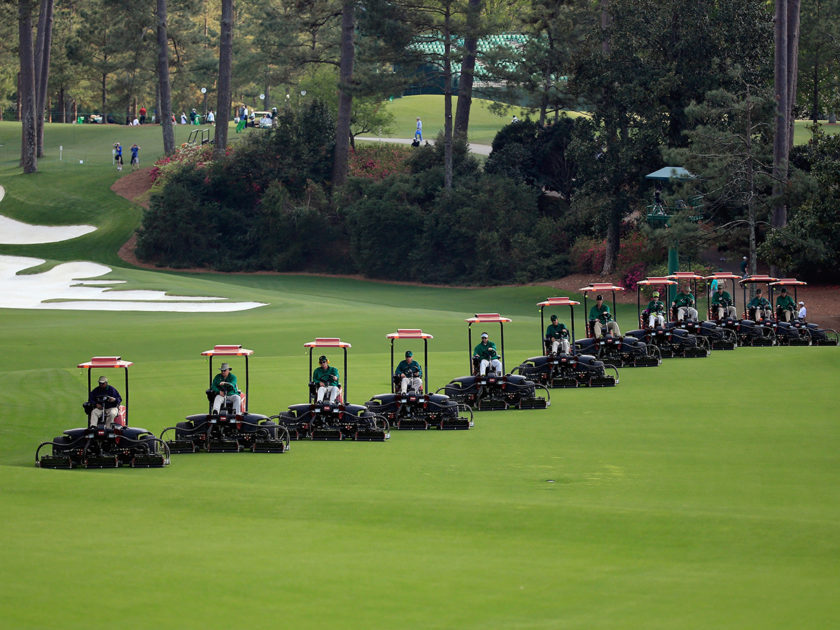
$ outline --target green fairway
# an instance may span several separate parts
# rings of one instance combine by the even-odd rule
[[[306,399],[309,359],[302,345],[317,336],[337,336],[351,343],[347,399],[358,404],[389,388],[389,331],[414,326],[434,334],[427,369],[432,390],[468,371],[466,316],[498,311],[514,319],[504,331],[508,371],[539,350],[537,302],[549,295],[544,287],[440,289],[307,276],[187,274],[129,269],[114,253],[139,221],[139,210],[107,190],[118,174],[109,166],[113,129],[48,128],[48,134],[75,133],[72,150],[89,156],[81,169],[50,156],[37,176],[18,175],[10,123],[0,124],[0,182],[7,190],[0,214],[39,224],[91,223],[100,230],[56,245],[0,245],[0,254],[105,263],[126,287],[267,303],[266,307],[226,314],[1,309],[0,341],[6,363],[0,402],[0,512],[5,517],[0,549],[0,619],[7,628],[341,628],[592,629],[825,628],[837,619],[840,549],[840,428],[833,388],[840,377],[838,348],[742,348],[701,359],[668,359],[658,368],[622,369],[620,385],[610,389],[553,390],[549,410],[476,413],[476,427],[468,432],[394,432],[387,444],[294,442],[289,454],[176,454],[165,470],[51,471],[33,467],[36,446],[85,421],[86,374],[73,366],[95,355],[119,355],[132,361],[129,423],[158,433],[187,415],[206,411],[207,362],[199,353],[217,344],[240,343],[256,352],[251,362],[250,410],[271,415]],[[622,329],[634,327],[635,306],[618,306]],[[159,129],[143,127],[141,140],[150,158]],[[422,345],[400,342],[398,352],[411,348],[422,362]],[[232,360],[233,369],[244,380],[244,362]],[[111,369],[112,383],[122,390],[122,377]],[[343,369],[341,355],[332,352],[332,363]],[[498,344],[499,327],[486,327]],[[579,307],[577,333],[584,327]]]
[[[400,98],[388,103],[388,110],[395,115],[395,122],[387,137],[412,138],[416,127],[416,118],[420,117],[423,123],[423,138],[433,140],[444,128],[444,97],[440,95],[421,95]],[[491,144],[497,132],[511,121],[511,115],[515,114],[519,119],[524,120],[528,113],[515,106],[507,116],[498,116],[487,109],[491,102],[484,99],[473,99],[471,108],[469,130],[468,134],[470,142],[481,144]],[[457,104],[457,97],[453,97],[453,117]],[[578,116],[577,112],[569,112],[569,116]],[[532,118],[539,118],[536,113]]]

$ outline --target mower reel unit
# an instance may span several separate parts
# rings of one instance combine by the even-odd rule
[[[318,349],[342,349],[344,354],[344,384],[336,402],[332,404],[325,400],[317,403],[317,384],[309,380],[309,403],[292,405],[286,411],[271,417],[288,430],[293,440],[310,439],[316,441],[334,441],[347,440],[377,442],[383,442],[390,437],[390,426],[386,418],[370,411],[363,405],[347,404],[347,351],[352,345],[337,338],[317,338],[313,341],[305,343],[304,347],[309,349],[309,364],[308,381],[313,373],[313,350]]]
[[[212,452],[219,453],[248,451],[258,453],[285,453],[289,448],[290,438],[287,430],[273,422],[268,416],[247,412],[249,398],[249,357],[255,352],[238,345],[216,345],[212,350],[203,351],[200,355],[209,357],[209,385],[213,384],[213,357],[235,357],[240,356],[245,358],[245,392],[241,400],[241,414],[236,414],[231,400],[226,397],[218,414],[212,413],[212,406],[216,395],[210,387],[206,391],[209,410],[205,413],[187,416],[185,421],[163,430],[161,438],[168,432],[175,431],[175,438],[166,442],[172,453]]]
[[[595,338],[592,323],[588,319],[588,293],[598,294],[608,292],[612,293],[613,313],[616,314],[616,292],[624,292],[625,288],[607,283],[593,283],[578,290],[584,295],[584,315],[587,319],[587,338],[575,341],[574,345],[576,352],[586,355],[591,355],[607,364],[617,368],[630,367],[658,367],[661,363],[661,355],[658,348],[652,344],[647,344],[632,336],[615,336],[611,334],[605,334],[599,338]]]
[[[712,351],[708,338],[689,332],[686,328],[677,326],[670,321],[671,309],[665,308],[665,325],[649,326],[647,310],[641,311],[641,290],[642,286],[660,287],[664,290],[678,283],[667,277],[652,277],[637,282],[637,311],[639,322],[642,328],[627,333],[628,336],[632,336],[648,344],[657,346],[663,358],[695,358],[708,357]]]
[[[528,358],[512,371],[549,388],[604,387],[613,387],[619,382],[618,369],[612,365],[606,364],[592,355],[573,353],[552,353],[549,339],[543,336],[545,330],[544,313],[545,307],[562,307],[567,305],[570,309],[571,333],[570,348],[575,348],[574,306],[581,304],[566,297],[551,297],[537,304],[540,312],[541,339],[544,355]],[[614,374],[605,374],[610,369]]]
[[[425,333],[420,329],[399,329],[395,332],[387,334],[386,338],[390,340],[391,369],[390,373],[391,393],[378,394],[365,403],[365,407],[375,415],[384,416],[392,427],[402,430],[425,430],[433,428],[444,430],[466,430],[474,426],[473,413],[468,405],[459,403],[445,395],[428,393],[428,340],[433,338],[432,334]],[[394,344],[396,340],[424,340],[424,384],[419,391],[400,392],[400,378],[395,375]],[[467,416],[461,416],[459,412],[464,412]]]
[[[550,393],[546,387],[518,374],[506,374],[504,367],[504,340],[503,325],[513,320],[496,313],[484,313],[465,319],[468,323],[468,335],[470,375],[456,378],[435,393],[442,391],[458,403],[468,405],[476,411],[518,409],[543,409],[550,406]],[[484,376],[480,374],[477,358],[473,356],[472,327],[474,323],[498,323],[500,327],[500,335],[502,374],[491,372],[489,367]],[[540,396],[543,391],[545,396]]]
[[[116,356],[101,356],[76,366],[87,370],[88,392],[92,391],[91,374],[92,369],[111,368],[123,368],[125,373],[124,404],[120,408],[112,426],[105,426],[104,415],[101,424],[66,430],[51,441],[41,443],[36,450],[35,459],[36,466],[55,469],[86,468],[114,468],[125,466],[136,468],[158,468],[170,464],[170,452],[166,444],[145,429],[128,426],[129,392],[128,368],[133,363]],[[92,409],[92,405],[86,401],[82,407],[88,420]],[[41,449],[48,445],[52,447],[51,455],[40,456]]]

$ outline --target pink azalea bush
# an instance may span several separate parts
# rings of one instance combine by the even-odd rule
[[[170,156],[165,156],[156,161],[151,171],[151,176],[156,185],[162,185],[172,174],[189,165],[193,165],[200,169],[210,164],[212,160],[213,145],[209,144],[197,145],[184,143]],[[229,146],[226,150],[226,157],[233,151]]]
[[[367,144],[357,147],[355,151],[351,151],[348,162],[348,176],[377,180],[381,180],[393,174],[409,172],[408,160],[412,154],[412,149],[407,146],[384,144]]]

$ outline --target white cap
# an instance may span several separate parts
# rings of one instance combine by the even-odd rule
[[[806,304],[802,301],[798,301],[800,302],[798,303],[800,306],[804,306]]]
[[[489,338],[489,337],[488,333],[484,332],[483,334],[482,332],[481,338]]]

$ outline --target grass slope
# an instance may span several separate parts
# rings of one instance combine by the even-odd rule
[[[348,398],[356,403],[388,388],[388,331],[418,326],[434,334],[428,369],[433,389],[467,370],[466,315],[497,310],[515,319],[505,330],[508,369],[536,351],[539,320],[534,304],[546,295],[544,288],[440,289],[299,276],[178,274],[124,268],[115,259],[114,248],[137,220],[136,210],[109,193],[111,132],[79,141],[92,154],[104,146],[105,160],[80,171],[47,159],[36,177],[21,177],[8,161],[0,165],[0,181],[9,191],[0,211],[18,219],[59,224],[83,220],[104,227],[94,234],[53,246],[0,247],[0,253],[108,262],[127,286],[268,302],[270,306],[234,314],[115,313],[1,310],[0,342],[7,363],[0,398],[0,512],[5,517],[0,544],[0,619],[10,628],[140,628],[275,627],[280,623],[296,628],[826,628],[838,617],[837,563],[840,558],[840,438],[833,387],[840,375],[836,348],[739,349],[693,360],[668,360],[660,368],[623,370],[616,389],[555,391],[549,410],[478,414],[476,429],[462,433],[394,433],[388,444],[296,443],[288,455],[176,455],[164,470],[50,471],[32,467],[36,444],[84,422],[80,403],[86,396],[86,375],[72,366],[96,354],[121,354],[132,362],[130,423],[156,431],[206,407],[207,364],[198,354],[216,343],[241,343],[256,350],[251,366],[251,409],[271,414],[305,398],[308,363],[302,344],[316,336],[339,336],[351,342]],[[622,307],[621,325],[630,327],[635,309]]]

